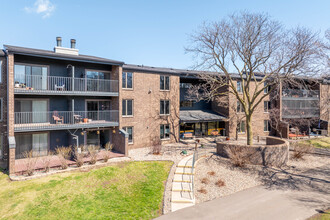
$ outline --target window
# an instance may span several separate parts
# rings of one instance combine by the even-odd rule
[[[264,89],[264,94],[267,94],[269,92],[269,86],[267,86],[267,82],[264,82],[264,87],[266,87],[266,88]],[[266,86],[267,86],[267,87]]]
[[[48,108],[49,104],[48,100],[37,99],[33,100],[29,99],[18,99],[14,101],[15,114],[15,123],[17,124],[38,123],[45,123],[50,122],[50,120],[48,112]]]
[[[30,87],[34,89],[42,90],[46,90],[47,88],[47,83],[48,67],[44,66],[26,65],[15,65],[14,67],[15,77],[14,75],[15,81],[15,85],[17,85],[24,88],[26,87]]]
[[[245,127],[246,129],[245,121],[241,121],[238,125],[238,132],[241,133],[245,133]]]
[[[161,100],[160,103],[160,114],[163,115],[169,115],[170,113],[169,109],[170,103],[170,101],[166,100]]]
[[[125,116],[133,116],[133,100],[122,100],[122,115]]]
[[[124,129],[128,134],[129,135],[128,139],[128,143],[133,143],[133,127],[123,127],[123,131]]]
[[[264,112],[269,112],[269,111],[271,108],[271,102],[269,101],[264,101]]]
[[[3,119],[3,98],[0,98],[0,121],[4,120]]]
[[[170,77],[168,76],[160,76],[160,90],[170,90]]]
[[[192,101],[185,100],[180,102],[180,107],[193,107],[194,106],[194,102]]]
[[[2,83],[2,61],[0,61],[0,83]]]
[[[264,130],[265,132],[269,132],[271,127],[270,126],[270,121],[268,120],[264,120]]]
[[[122,88],[128,89],[132,89],[133,87],[133,73],[131,72],[123,72],[122,75]]]
[[[170,128],[169,124],[164,124],[166,125],[160,125],[160,139],[169,139],[170,137]]]
[[[244,112],[244,110],[243,106],[240,101],[237,101],[237,112]]]
[[[243,92],[242,83],[241,81],[237,81],[237,92],[242,93]]]
[[[16,159],[23,158],[23,153],[32,150],[33,156],[34,157],[42,156],[46,156],[48,151],[48,133],[36,133],[32,134],[15,134],[16,144],[16,149],[15,153],[16,155]]]

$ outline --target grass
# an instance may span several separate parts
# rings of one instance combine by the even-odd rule
[[[153,219],[161,214],[164,185],[173,162],[161,161],[156,162],[128,162],[98,169],[91,170],[87,172],[75,172],[58,174],[42,178],[25,181],[14,182],[9,180],[6,174],[0,172],[0,218],[5,219]]]
[[[320,148],[326,148],[330,149],[330,137],[326,137],[324,138],[317,138],[304,141],[303,142],[310,144],[311,144],[315,147]]]
[[[325,209],[324,213],[317,214],[308,219],[309,220],[329,220],[330,218],[330,209],[326,210]]]

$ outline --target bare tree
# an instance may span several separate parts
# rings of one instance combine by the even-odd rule
[[[195,99],[214,100],[215,97],[233,95],[242,104],[245,116],[246,126],[247,144],[251,145],[253,140],[252,125],[253,114],[258,106],[272,91],[275,87],[285,80],[287,81],[302,74],[305,76],[310,73],[314,72],[316,65],[311,65],[316,58],[316,53],[319,46],[317,36],[309,30],[302,28],[297,28],[290,30],[285,30],[280,23],[271,19],[268,15],[243,12],[241,13],[232,15],[218,22],[206,23],[192,36],[192,44],[185,50],[194,54],[197,61],[196,68],[201,68],[210,70],[215,72],[206,74],[202,72],[199,76],[204,83],[191,87],[191,94],[195,94]],[[230,68],[235,70],[236,74],[231,73]],[[240,81],[240,87],[237,86],[236,81]]]

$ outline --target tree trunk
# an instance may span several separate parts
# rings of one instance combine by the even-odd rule
[[[252,145],[253,143],[253,138],[252,123],[251,125],[252,121],[252,116],[250,115],[248,116],[246,116],[246,124],[247,140],[247,145]]]

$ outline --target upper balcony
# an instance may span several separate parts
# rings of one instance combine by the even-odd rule
[[[118,120],[119,114],[118,110],[109,110],[105,111],[57,111],[35,112],[15,112],[15,117],[14,132],[29,132],[33,131],[56,130],[76,129],[89,128],[96,128],[113,127],[118,126]]]
[[[282,92],[282,99],[285,100],[319,100],[319,90],[314,90],[296,89],[283,89]]]
[[[302,108],[298,109],[290,108],[292,109],[286,108],[282,110],[282,118],[292,119],[307,118],[318,118],[320,115],[320,110],[317,108]]]
[[[15,81],[14,90],[15,94],[24,94],[47,95],[64,95],[87,96],[118,96],[118,80],[96,79],[85,78],[63,77],[54,76],[34,75],[15,75]]]

